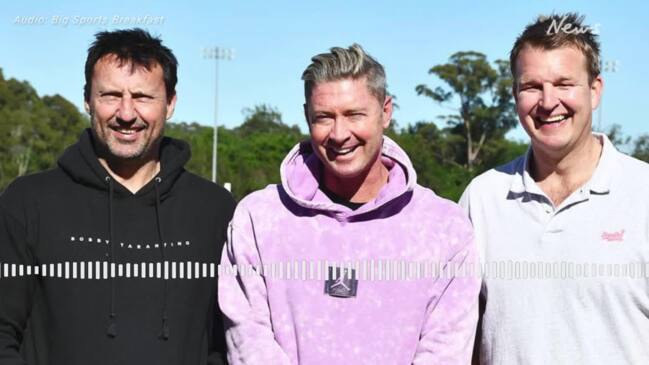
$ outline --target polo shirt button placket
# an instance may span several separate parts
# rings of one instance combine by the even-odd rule
[[[544,202],[543,203],[543,208],[546,214],[549,215],[553,215],[555,210],[551,203],[548,201]]]
[[[542,212],[542,216],[545,223],[544,235],[550,233],[554,218],[554,211],[555,213],[553,206],[546,202],[542,202],[542,207],[544,214]]]

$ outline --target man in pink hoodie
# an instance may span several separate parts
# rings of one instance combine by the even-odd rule
[[[387,95],[384,68],[357,44],[346,49],[335,47],[330,52],[315,56],[303,74],[306,101],[304,108],[311,139],[293,147],[281,165],[281,183],[250,194],[239,203],[232,220],[221,266],[226,272],[219,276],[219,303],[225,319],[229,362],[235,364],[469,364],[476,326],[479,278],[466,269],[473,267],[476,258],[471,225],[459,207],[416,183],[416,174],[406,152],[382,133],[390,124],[393,100]]]

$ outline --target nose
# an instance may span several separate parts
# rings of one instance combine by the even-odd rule
[[[554,86],[550,84],[544,84],[543,87],[542,94],[541,98],[539,102],[539,106],[546,110],[551,110],[555,108],[559,102],[559,98],[557,96],[556,90]]]
[[[348,127],[347,122],[342,118],[337,118],[334,122],[329,134],[329,140],[338,144],[342,144],[348,139],[350,135],[350,131]]]
[[[131,122],[135,120],[137,116],[136,114],[135,107],[133,100],[130,96],[124,96],[121,100],[116,116],[119,119],[125,122]]]

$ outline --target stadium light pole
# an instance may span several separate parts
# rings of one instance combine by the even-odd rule
[[[203,49],[203,58],[208,59],[215,59],[215,80],[214,113],[213,147],[212,156],[212,181],[216,183],[217,181],[217,158],[218,136],[218,72],[219,60],[233,60],[235,52],[234,49],[217,47],[207,47]]]

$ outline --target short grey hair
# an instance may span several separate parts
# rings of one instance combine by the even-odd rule
[[[304,82],[305,99],[308,104],[313,87],[317,84],[323,82],[335,81],[349,78],[358,79],[365,77],[369,91],[382,103],[385,101],[386,93],[386,78],[383,66],[366,52],[360,45],[355,43],[347,48],[335,47],[331,48],[329,53],[318,54],[311,59],[312,63],[306,68],[302,75]]]

